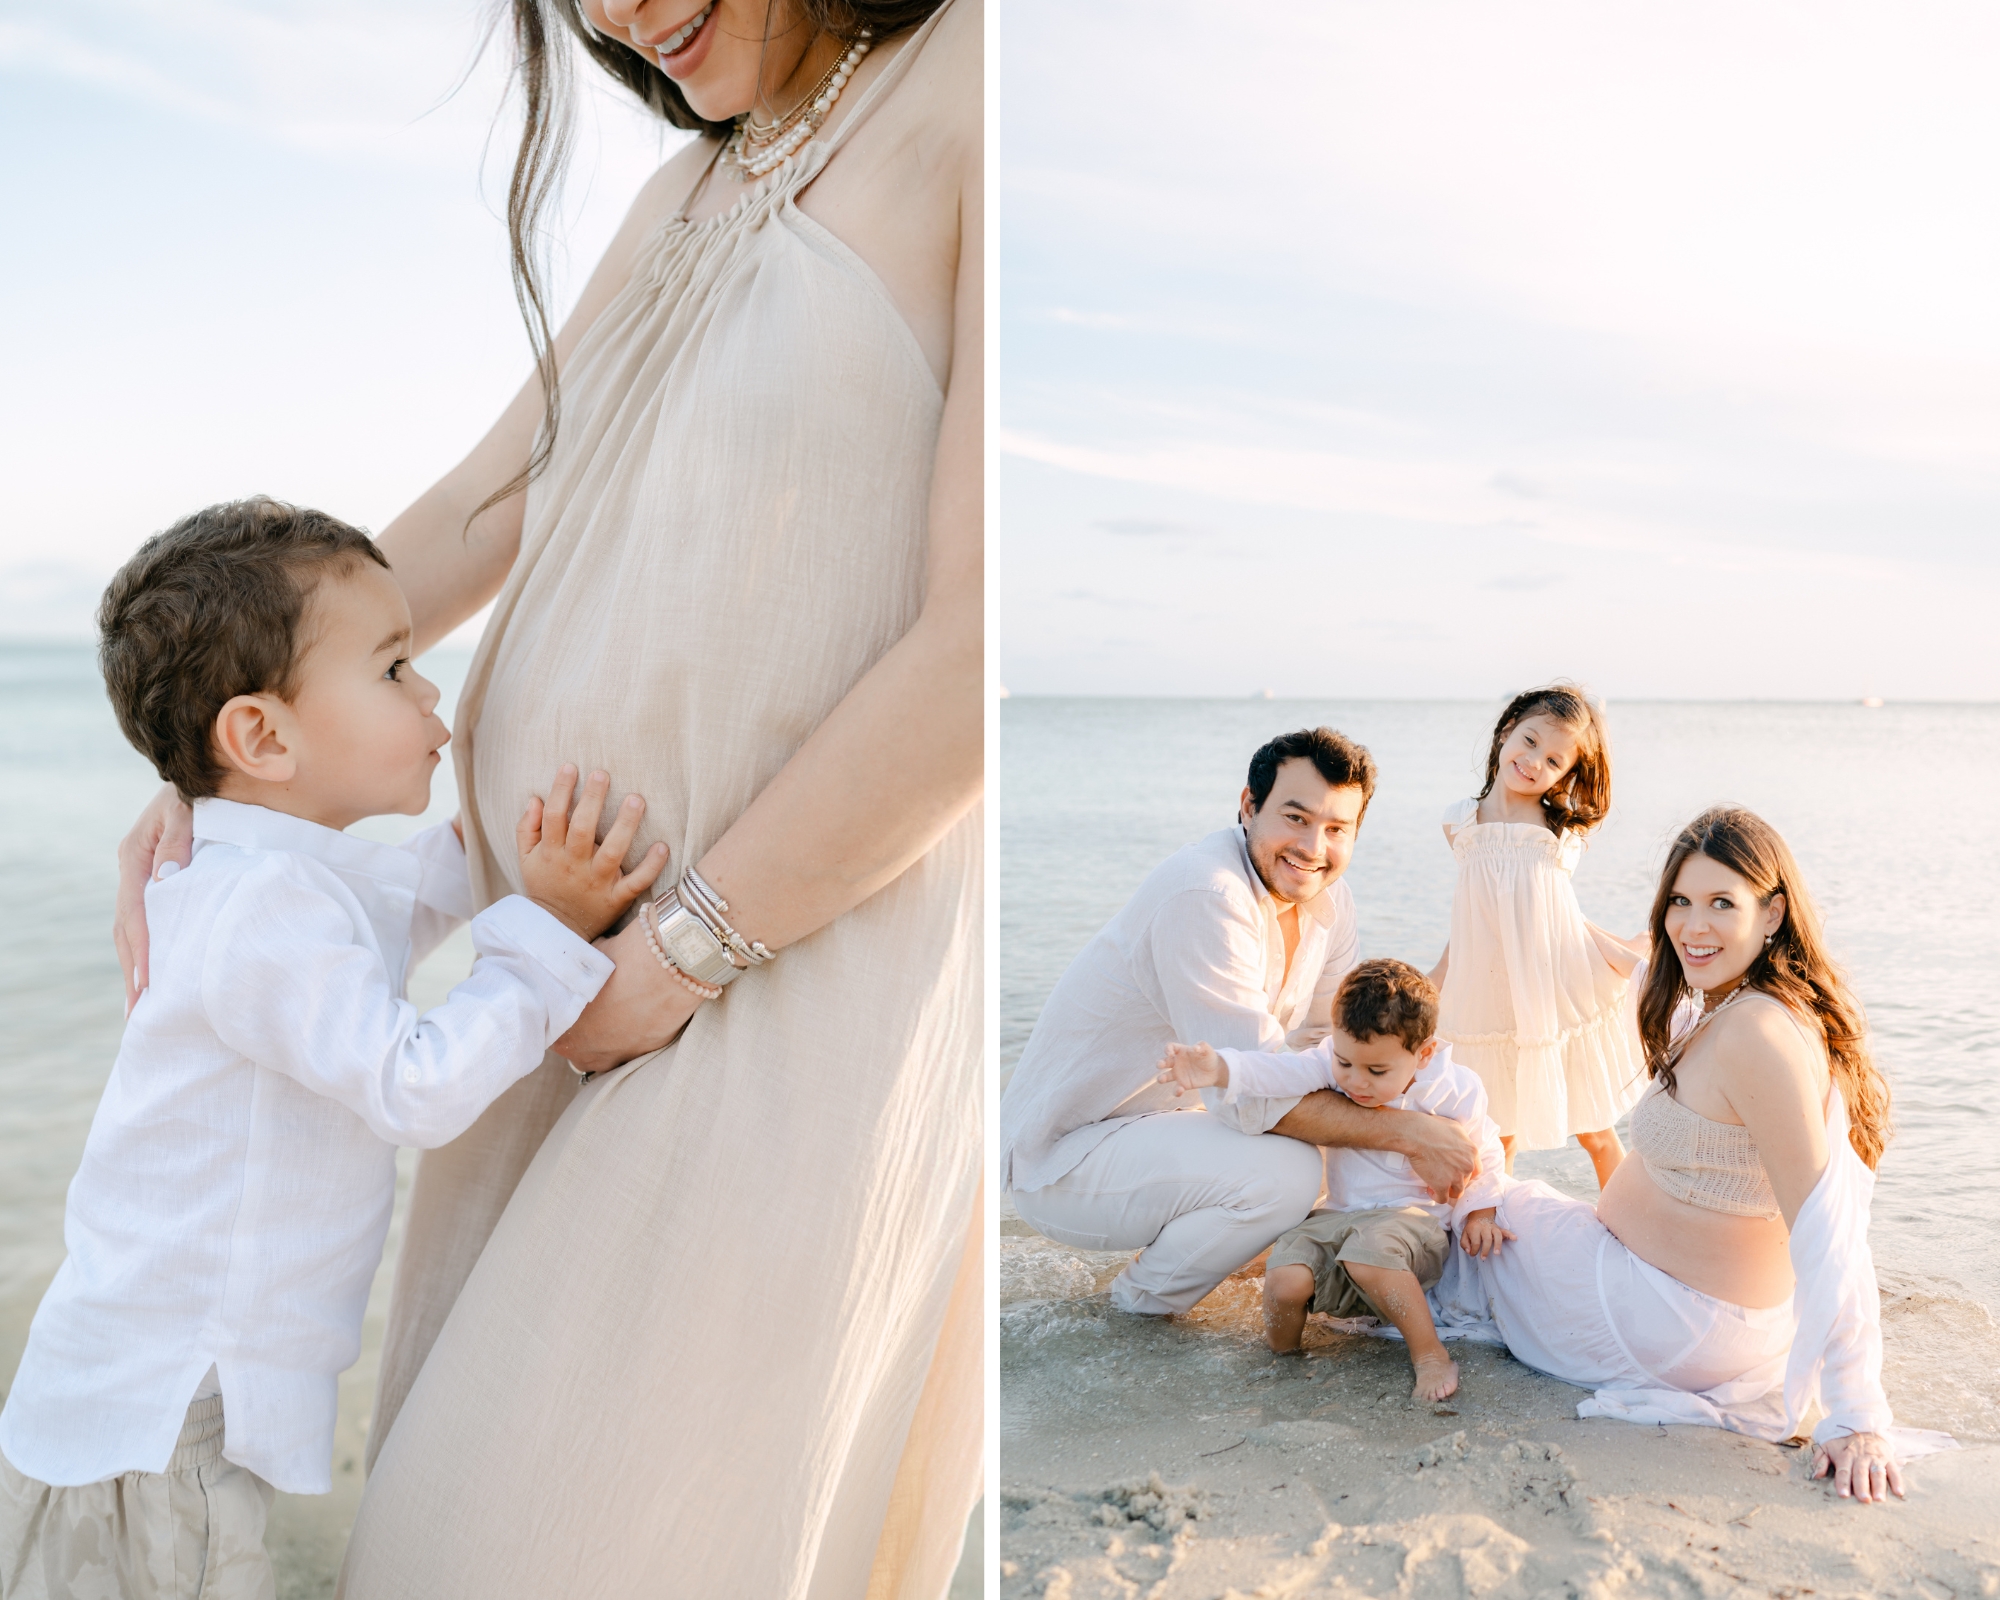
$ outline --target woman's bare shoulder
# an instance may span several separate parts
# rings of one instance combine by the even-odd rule
[[[1825,1053],[1811,1038],[1810,1025],[1803,1022],[1783,1002],[1761,992],[1749,994],[1712,1022],[1714,1048],[1727,1055],[1730,1078],[1753,1083],[1789,1082],[1814,1086],[1823,1085],[1826,1074]]]
[[[656,224],[665,220],[686,200],[714,156],[714,142],[707,137],[697,137],[687,141],[650,176],[639,191],[628,214],[628,221]]]

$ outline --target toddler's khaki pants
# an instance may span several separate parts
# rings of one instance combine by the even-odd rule
[[[274,1600],[276,1583],[262,1540],[274,1490],[262,1478],[222,1458],[224,1401],[219,1396],[191,1404],[173,1457],[164,1473],[132,1471],[88,1486],[56,1487],[25,1477],[0,1456],[0,1600]]]

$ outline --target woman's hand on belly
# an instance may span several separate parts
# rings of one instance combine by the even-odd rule
[[[704,1001],[674,979],[655,961],[636,918],[623,931],[596,941],[596,947],[615,963],[615,971],[569,1031],[555,1041],[554,1050],[583,1072],[603,1072],[671,1043]]]
[[[114,914],[114,942],[125,977],[127,1015],[149,982],[149,941],[144,902],[144,891],[169,861],[177,868],[189,865],[192,852],[192,812],[170,784],[159,791],[118,847],[119,881]]]
[[[1668,1197],[1651,1179],[1641,1158],[1621,1162],[1595,1208],[1600,1221],[1634,1255],[1698,1292],[1747,1308],[1764,1309],[1784,1303],[1794,1291],[1787,1232],[1782,1222],[1705,1210]]]

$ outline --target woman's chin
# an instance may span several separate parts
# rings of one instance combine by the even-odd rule
[[[688,106],[696,115],[711,123],[726,123],[749,110],[755,100],[756,65],[754,61],[741,70],[732,71],[726,59],[717,60],[711,52],[710,59],[690,64],[685,77],[668,69]],[[705,41],[697,39],[697,51]]]

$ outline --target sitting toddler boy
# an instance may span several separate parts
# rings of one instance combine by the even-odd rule
[[[1271,1247],[1263,1282],[1266,1333],[1273,1351],[1297,1351],[1309,1310],[1344,1317],[1373,1313],[1394,1325],[1407,1341],[1415,1374],[1414,1399],[1433,1402],[1456,1392],[1459,1372],[1438,1337],[1424,1293],[1442,1276],[1449,1248],[1448,1222],[1468,1253],[1485,1257],[1511,1236],[1494,1221],[1504,1157],[1482,1084],[1474,1073],[1457,1065],[1436,1035],[1437,993],[1423,973],[1401,961],[1374,958],[1349,971],[1334,999],[1332,1032],[1319,1045],[1301,1052],[1259,1053],[1184,1044],[1170,1045],[1160,1075],[1180,1090],[1219,1087],[1226,1098],[1295,1096],[1330,1087],[1360,1107],[1417,1110],[1464,1123],[1479,1140],[1481,1171],[1453,1206],[1435,1201],[1404,1155],[1356,1147],[1327,1152],[1328,1209],[1316,1210]]]
[[[524,888],[473,917],[464,846],[449,823],[393,848],[342,831],[370,814],[423,812],[448,729],[435,713],[439,692],[410,669],[411,612],[379,549],[362,533],[325,515],[261,499],[213,507],[148,540],[111,583],[100,608],[101,666],[122,730],[194,809],[192,863],[147,886],[152,981],[133,1008],[66,1203],[66,1258],[38,1310],[0,1424],[0,1588],[10,1599],[90,1594],[270,1597],[274,1579],[262,1538],[272,1492],[328,1493],[339,1373],[358,1357],[364,1307],[391,1217],[397,1145],[442,1146],[545,1058],[613,971],[591,942],[661,871],[666,848],[655,845],[631,874],[621,867],[644,807],[629,797],[599,847],[594,836],[608,780],[594,774],[571,815],[574,768],[528,809],[518,832]],[[468,916],[477,962],[443,1004],[420,1017],[403,996],[409,967]]]

